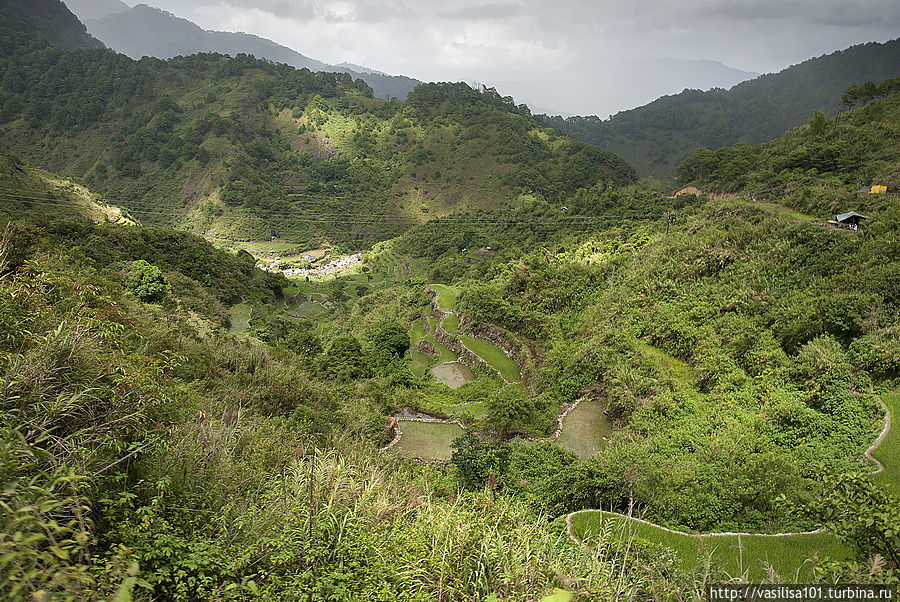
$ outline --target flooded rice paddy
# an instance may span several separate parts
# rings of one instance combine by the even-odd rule
[[[431,372],[436,381],[453,389],[461,387],[462,385],[475,379],[476,375],[470,368],[457,361],[452,361],[439,364],[431,368]]]

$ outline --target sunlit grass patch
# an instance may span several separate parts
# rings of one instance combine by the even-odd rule
[[[455,311],[459,291],[452,287],[440,284],[431,284],[430,286],[438,293],[437,302],[439,308],[445,311]]]
[[[499,373],[508,381],[513,382],[521,381],[521,377],[518,366],[515,361],[510,358],[498,347],[486,341],[463,335],[459,335],[458,337],[465,347],[480,357]]]

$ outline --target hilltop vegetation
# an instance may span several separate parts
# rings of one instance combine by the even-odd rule
[[[716,149],[737,143],[754,144],[774,139],[790,129],[805,123],[816,109],[832,116],[841,109],[841,93],[850,85],[883,80],[900,76],[900,40],[865,44],[806,61],[777,73],[765,75],[739,84],[728,90],[716,89],[707,91],[687,90],[675,95],[664,96],[647,105],[618,113],[605,121],[593,116],[564,118],[541,116],[540,122],[561,134],[566,134],[618,154],[634,166],[641,175],[651,175],[668,180],[673,177],[676,164],[698,148]]]
[[[507,205],[520,193],[532,193],[558,203],[582,186],[628,182],[635,177],[630,167],[614,155],[566,138],[551,136],[539,129],[528,111],[491,92],[476,92],[464,84],[426,84],[413,91],[405,103],[375,99],[368,85],[345,74],[313,73],[240,55],[232,58],[207,53],[165,61],[147,58],[136,61],[103,49],[70,53],[40,45],[17,32],[7,31],[14,43],[0,63],[5,74],[0,87],[0,148],[15,152],[31,163],[75,177],[132,212],[142,222],[181,227],[222,239],[268,239],[272,236],[360,245],[390,237],[435,215]]]

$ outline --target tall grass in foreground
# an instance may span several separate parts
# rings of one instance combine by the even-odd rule
[[[631,600],[652,588],[648,566],[614,538],[594,537],[591,548],[571,542],[563,526],[536,515],[525,505],[489,491],[443,498],[421,478],[413,488],[407,467],[373,456],[367,449],[355,448],[347,450],[310,451],[299,456],[289,467],[282,482],[272,486],[255,506],[236,514],[229,536],[257,545],[258,555],[247,563],[274,577],[262,584],[264,593],[307,592],[322,599],[338,596],[350,582],[356,591],[345,592],[349,599],[384,600],[482,600],[493,594],[500,600],[536,600],[561,587],[586,600]]]

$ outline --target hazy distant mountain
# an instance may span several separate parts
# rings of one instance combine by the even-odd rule
[[[292,49],[255,35],[239,32],[207,31],[190,21],[142,3],[132,8],[106,15],[102,18],[85,20],[89,31],[113,49],[134,58],[151,56],[165,59],[180,55],[188,55],[200,52],[213,52],[230,55],[244,53],[269,60],[315,71],[336,71],[349,73],[366,81],[373,89],[377,97],[383,98],[394,97],[403,99],[409,91],[421,82],[412,78],[388,75],[374,70],[342,65],[333,66],[306,56]],[[107,0],[76,0],[91,5]]]
[[[193,54],[199,52],[216,52],[232,55],[244,53],[278,62],[287,63],[299,68],[305,67],[314,70],[324,70],[328,65],[268,40],[246,33],[207,31],[190,21],[146,4],[139,4],[134,7],[97,19],[85,19],[88,30],[110,47],[133,58],[148,56],[166,59],[176,56]]]
[[[742,142],[753,144],[773,139],[790,129],[807,122],[816,109],[832,114],[839,110],[842,91],[850,85],[900,76],[900,38],[886,43],[870,43],[811,59],[775,74],[766,74],[728,89],[685,90],[678,94],[662,97],[644,106],[618,113],[606,121],[595,116],[567,118],[544,117],[543,122],[560,132],[599,146],[622,156],[642,174],[670,178],[678,162],[699,147],[714,149]]]
[[[338,68],[349,71],[360,73],[383,75],[387,75],[386,73],[352,63],[346,62],[336,64],[332,67]]]
[[[84,26],[72,12],[59,0],[3,0],[0,4],[0,11],[4,12],[3,19],[4,24],[16,33],[35,35],[53,46],[64,49],[102,48],[104,44],[89,35]]]
[[[687,88],[706,89],[717,87],[730,87],[759,74],[733,68],[712,60],[688,60],[669,58],[606,59],[591,57],[566,68],[550,73],[521,72],[499,80],[484,82],[506,95],[511,95],[519,102],[524,102],[532,107],[548,107],[556,114],[589,114],[606,115],[645,104],[660,96],[679,92]]]
[[[66,6],[83,21],[90,19],[100,19],[109,15],[122,12],[129,10],[130,6],[119,0],[65,0]]]

